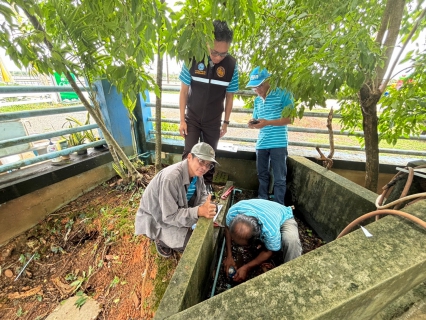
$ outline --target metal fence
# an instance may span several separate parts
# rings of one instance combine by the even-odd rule
[[[30,135],[24,135],[6,139],[0,136],[0,150],[30,143],[94,129],[99,127],[95,124],[65,129],[45,133]],[[93,142],[68,148],[54,152],[36,156],[31,158],[0,165],[0,173],[5,172],[59,157],[68,155],[77,151],[105,144],[105,139]],[[79,106],[16,112],[0,113],[0,123],[15,120],[40,116],[59,114],[69,114],[77,112],[85,111],[85,107]],[[47,93],[72,92],[72,87],[38,86],[5,86],[0,88],[0,95],[15,94],[32,94]],[[232,142],[239,147],[247,147],[247,144],[251,144],[250,149],[254,150],[255,136],[247,137],[247,125],[244,123],[231,123],[228,127],[228,134],[220,140]],[[151,109],[155,107],[154,103],[147,102],[141,104],[141,109],[149,109],[149,113],[142,110],[142,113],[147,115],[139,125],[146,129],[146,142],[155,142],[155,136],[156,132],[152,128],[152,123],[156,120],[151,115]],[[380,153],[385,153],[393,155],[409,155],[426,157],[426,152],[421,150],[412,150],[380,149]],[[319,128],[306,128],[294,126],[288,126],[290,132],[308,133],[320,135],[329,135],[328,130]],[[329,145],[303,141],[293,141],[289,140],[289,146],[316,148],[329,148]],[[359,146],[339,145],[335,144],[335,150],[356,151],[361,152],[365,150]],[[239,107],[234,107],[232,113],[235,117],[236,114],[251,114],[252,110]],[[354,134],[337,130],[333,130],[333,134],[337,136],[341,135],[348,136],[362,136],[363,132],[355,132]],[[309,112],[305,112],[304,117],[327,118],[327,113]],[[178,110],[180,106],[176,103],[162,103],[162,110],[173,109]],[[169,124],[179,124],[178,116],[162,119],[162,123]],[[163,137],[179,137],[178,131],[169,131],[165,130],[161,132]],[[162,91],[176,92],[179,91],[179,87],[165,86]],[[179,140],[171,141],[165,138],[163,143],[170,143],[179,145],[183,145],[183,140]],[[254,94],[248,91],[238,91],[237,95],[249,96]],[[426,141],[426,135],[416,137],[411,137],[408,139]],[[128,112],[124,108],[122,112]],[[85,88],[80,88],[85,92]]]
[[[0,165],[0,173],[7,172],[16,169],[35,164],[44,161],[49,160],[63,156],[67,156],[74,152],[77,152],[88,148],[100,146],[106,143],[104,139],[71,147],[53,152],[39,155],[37,151],[32,148],[23,148],[19,149],[13,148],[22,145],[29,145],[37,141],[44,140],[94,129],[99,127],[95,124],[80,126],[38,134],[15,136],[8,131],[8,139],[3,138],[7,134],[3,132],[0,142],[0,150],[2,150],[2,155],[14,155],[21,152],[18,150],[27,151],[34,151],[35,157],[12,162]],[[6,124],[12,121],[17,121],[21,119],[42,116],[61,114],[69,114],[77,112],[86,111],[86,109],[82,106],[66,107],[26,111],[0,113],[0,123]],[[5,86],[0,88],[0,95],[15,94],[53,93],[62,92],[73,92],[72,87],[38,86]],[[86,92],[85,88],[80,88]],[[38,101],[34,101],[36,104]]]
[[[238,135],[226,135],[220,140],[238,143],[250,143],[254,145],[256,141],[256,137],[247,137],[247,123],[241,124],[231,122],[227,127],[239,129]],[[406,150],[381,148],[378,152],[394,155],[426,156],[426,152],[421,150]],[[288,127],[288,131],[293,132],[317,134],[329,136],[329,132],[327,129],[298,127],[292,125]],[[331,147],[327,144],[321,144],[310,142],[293,141],[289,140],[289,146],[294,146],[314,148],[318,147],[322,149]],[[336,145],[333,147],[337,150],[364,152],[366,150],[360,146],[342,145]],[[365,134],[359,131],[352,133],[345,131],[333,130],[333,134],[337,136],[357,136],[361,137]],[[303,117],[323,118],[327,118],[328,114],[326,113],[312,112],[305,112]],[[232,114],[252,114],[253,110],[249,109],[234,107],[232,110]],[[162,109],[179,109],[179,105],[176,103],[162,103]],[[426,135],[421,135],[419,136],[401,137],[401,139],[417,140],[426,142]],[[162,123],[179,124],[180,120],[177,118],[162,118]],[[179,133],[176,131],[161,131],[162,136],[179,137]],[[179,87],[173,86],[165,86],[162,91],[169,91],[174,92],[179,91]],[[238,91],[236,95],[249,96],[254,96],[255,94],[250,91]],[[155,129],[149,131],[151,142],[154,142],[154,138],[156,133]],[[155,107],[155,103],[147,103],[146,106],[151,108]],[[150,116],[147,120],[154,122],[155,118]],[[335,113],[334,118],[341,118],[341,116]]]

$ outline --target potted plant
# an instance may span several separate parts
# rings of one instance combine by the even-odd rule
[[[69,134],[67,138],[64,138],[67,140],[69,148],[70,147],[72,147],[84,144],[86,140],[86,139],[90,141],[95,141],[96,138],[95,138],[93,133],[92,130],[88,130],[85,132],[77,132]],[[67,121],[68,122],[64,123],[63,127],[68,124],[68,128],[74,128],[89,124],[90,122],[90,117],[88,112],[87,115],[86,120],[84,124],[77,119],[73,117],[67,117],[66,119]],[[87,154],[87,149],[83,149],[78,151],[77,152],[78,155],[82,155]]]

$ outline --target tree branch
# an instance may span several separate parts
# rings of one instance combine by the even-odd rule
[[[395,46],[398,37],[405,4],[405,0],[388,0],[387,4],[391,13],[390,17],[388,19],[389,21],[387,31],[386,39],[384,40],[383,47],[385,47],[385,57],[386,57],[384,66],[382,68],[378,66],[376,70],[377,77],[374,83],[374,89],[378,88],[380,83],[384,80],[384,77],[388,68]],[[380,42],[379,45],[383,45]],[[385,9],[385,14],[387,11]]]
[[[407,38],[403,45],[403,46],[400,51],[389,71],[387,77],[384,81],[381,86],[381,93],[385,90],[387,85],[391,78],[391,76],[403,52],[407,46],[412,37],[418,28],[422,19],[425,17],[426,13],[426,8],[424,8],[421,14],[417,20],[414,24],[413,28]]]
[[[382,44],[383,38],[386,31],[388,27],[391,9],[390,1],[387,1],[385,9],[379,30],[375,41],[380,44]]]

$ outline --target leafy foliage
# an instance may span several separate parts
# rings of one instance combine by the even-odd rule
[[[425,98],[426,94],[426,81],[424,72],[415,72],[405,81],[401,88],[398,89],[394,86],[388,86],[388,95],[382,97],[380,102],[382,110],[378,127],[381,136],[390,144],[395,145],[399,137],[403,136],[406,137],[413,133],[421,134],[419,133],[426,131],[426,102]]]
[[[83,132],[78,132],[72,133],[68,135],[68,138],[62,137],[63,138],[67,140],[68,144],[69,147],[77,146],[83,144],[86,140],[86,139],[91,142],[95,141],[96,139],[94,134],[92,130],[87,130]],[[81,126],[90,124],[90,116],[87,112],[86,121],[83,123],[74,117],[66,117],[67,122],[64,123],[63,128],[66,124],[68,128],[72,128],[79,127]]]
[[[153,60],[155,51],[153,45],[157,40],[156,25],[164,6],[157,7],[157,2],[145,1],[121,1],[115,0],[97,1],[89,0],[76,2],[69,0],[52,0],[40,2],[35,5],[32,1],[22,0],[8,2],[10,6],[2,6],[0,12],[8,22],[1,25],[4,31],[0,35],[0,46],[7,48],[6,52],[18,66],[25,67],[31,66],[40,73],[51,74],[55,71],[59,73],[68,71],[79,76],[85,76],[90,85],[95,80],[101,78],[108,79],[123,95],[123,101],[130,111],[134,108],[137,94],[149,88],[155,88],[154,81],[146,72],[147,64]],[[34,28],[31,22],[31,17],[37,18],[40,23],[38,30]]]

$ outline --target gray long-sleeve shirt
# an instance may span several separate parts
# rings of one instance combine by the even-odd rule
[[[135,233],[139,235],[143,234],[152,239],[157,239],[162,241],[168,246],[172,248],[183,248],[185,237],[189,228],[198,221],[198,206],[203,204],[207,198],[207,194],[203,178],[199,176],[196,185],[196,197],[194,203],[194,207],[188,207],[188,202],[186,198],[187,190],[190,183],[190,179],[188,169],[188,161],[185,160],[168,167],[160,171],[149,184],[143,194],[141,200],[136,216],[135,225]]]

